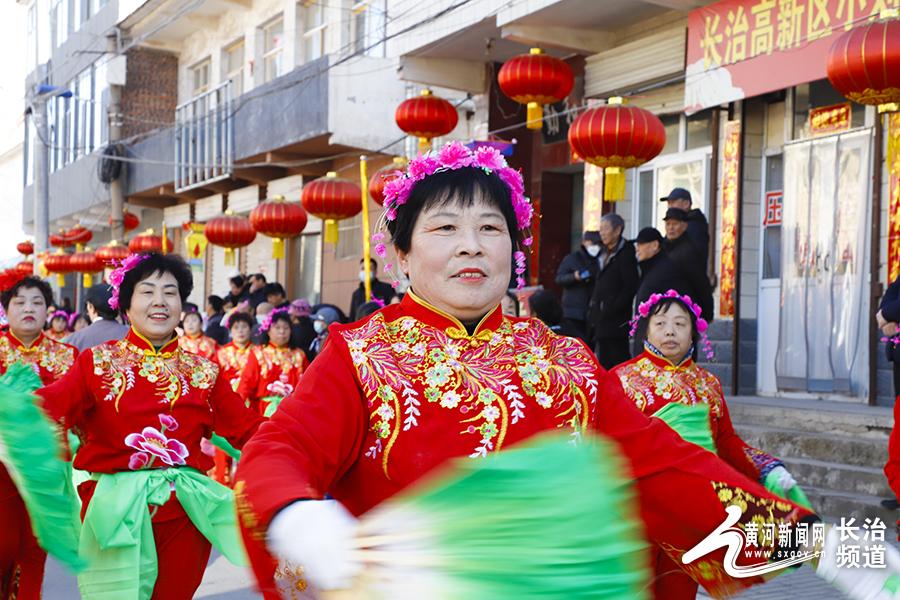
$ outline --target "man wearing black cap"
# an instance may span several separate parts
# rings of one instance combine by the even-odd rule
[[[578,249],[564,257],[558,268],[555,283],[563,288],[562,301],[564,322],[568,330],[574,332],[587,343],[591,343],[587,336],[586,317],[593,287],[598,268],[598,258],[601,248],[601,239],[599,231],[586,231],[583,235],[581,244]]]
[[[628,323],[632,314],[633,299],[638,287],[639,278],[633,243],[623,238],[625,223],[621,216],[611,213],[601,217],[600,234],[603,247],[598,260],[598,269],[589,308],[588,319],[593,337],[595,353],[601,365],[608,370],[630,358],[628,347]]]
[[[681,290],[685,281],[663,248],[664,238],[656,228],[648,227],[641,230],[635,240],[635,248],[640,274],[640,282],[635,297],[635,307],[647,300],[654,293],[663,293],[671,289]]]
[[[706,272],[706,263],[702,261],[701,254],[695,245],[689,238],[687,233],[689,225],[689,216],[686,211],[676,208],[669,208],[666,213],[665,219],[666,227],[666,238],[664,244],[664,249],[683,279],[682,287],[676,289],[691,296],[702,308],[704,320],[711,321],[713,314],[713,306],[712,291]]]
[[[709,228],[707,220],[701,210],[692,208],[692,197],[690,191],[684,188],[676,187],[666,197],[660,198],[660,202],[668,202],[668,209],[676,208],[687,212],[687,235],[698,251],[705,269],[708,262],[709,244]]]
[[[68,336],[64,341],[74,346],[81,352],[88,348],[92,348],[108,341],[117,341],[121,339],[127,334],[129,327],[120,323],[116,320],[117,314],[108,304],[111,297],[111,293],[108,285],[104,283],[91,287],[86,294],[85,311],[92,324]]]

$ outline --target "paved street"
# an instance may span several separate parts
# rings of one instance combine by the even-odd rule
[[[233,566],[223,557],[214,552],[202,584],[195,598],[213,600],[257,600],[262,597],[253,590],[251,573],[247,570]],[[73,600],[79,597],[75,578],[52,559],[48,561],[43,590],[43,600]]]

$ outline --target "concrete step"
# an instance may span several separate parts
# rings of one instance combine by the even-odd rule
[[[865,518],[880,518],[886,524],[888,533],[886,537],[894,537],[895,523],[900,516],[900,511],[884,509],[880,504],[882,497],[863,494],[856,494],[837,492],[833,490],[824,490],[819,487],[803,487],[817,513],[823,516],[827,521],[839,523],[841,517],[848,518],[855,518],[858,525]]]
[[[838,434],[882,440],[885,445],[893,423],[892,410],[886,407],[872,407],[850,402],[838,402],[801,398],[731,397],[727,401],[732,420],[737,425],[751,425],[768,426],[805,431],[811,433]]]
[[[801,458],[783,458],[786,467],[803,488],[812,487],[826,490],[869,495],[884,498],[890,497],[892,493],[881,468],[849,465],[838,463]]]
[[[875,437],[855,436],[819,433],[812,433],[802,430],[736,423],[735,428],[738,434],[749,444],[783,460],[795,458],[812,460],[878,469],[882,468],[887,459],[887,436]]]

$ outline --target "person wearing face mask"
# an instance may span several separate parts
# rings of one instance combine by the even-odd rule
[[[258,329],[263,336],[264,345],[252,348],[237,387],[237,392],[252,409],[265,416],[270,403],[275,403],[290,392],[297,384],[308,364],[305,353],[299,349],[291,348],[289,344],[291,335],[291,318],[286,308],[278,308],[271,311]]]
[[[331,324],[340,322],[340,316],[338,312],[335,308],[328,306],[321,306],[311,318],[313,322],[313,326],[316,333],[316,337],[313,341],[310,347],[310,353],[314,359],[322,350],[329,334],[328,328]]]
[[[592,290],[599,265],[597,260],[601,250],[601,239],[599,231],[585,231],[579,248],[563,258],[558,267],[555,282],[564,289],[562,295],[563,319],[567,329],[590,345],[591,341],[588,334],[586,319]]]
[[[588,321],[593,335],[595,353],[601,365],[608,369],[630,358],[627,324],[632,312],[633,299],[640,283],[634,245],[623,237],[625,223],[621,216],[612,213],[602,216],[600,227],[602,248],[598,260],[598,270],[590,301]]]
[[[52,296],[50,285],[37,277],[15,277],[2,283],[0,301],[8,319],[9,329],[0,333],[0,374],[5,373],[13,363],[25,363],[35,368],[45,385],[61,379],[74,363],[78,352],[76,348],[50,338],[43,330]],[[0,598],[12,597],[31,600],[40,598],[46,553],[40,548],[34,536],[24,504],[6,468],[0,463],[0,568]],[[16,578],[18,572],[18,596],[13,590]]]
[[[378,298],[385,304],[389,304],[395,295],[394,289],[389,283],[379,280],[377,276],[378,270],[378,263],[373,257],[370,262],[371,300]],[[365,283],[366,273],[364,268],[365,264],[364,259],[360,259],[360,269],[358,273],[359,283],[358,287],[354,291],[352,295],[349,315],[354,316],[358,307],[366,302],[365,293]]]

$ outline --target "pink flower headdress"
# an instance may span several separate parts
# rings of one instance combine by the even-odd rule
[[[410,162],[405,173],[400,171],[397,177],[387,182],[384,187],[384,219],[389,222],[396,219],[398,209],[406,204],[416,184],[426,178],[435,174],[467,167],[478,168],[489,174],[495,173],[508,188],[517,223],[520,230],[527,232],[530,228],[533,216],[533,209],[528,198],[524,195],[524,183],[520,172],[508,166],[506,160],[496,148],[483,146],[470,149],[461,143],[456,141],[447,144],[439,151],[433,151],[417,157]],[[518,249],[514,254],[518,288],[524,287],[525,253]],[[384,241],[385,235],[379,232],[373,236],[374,250],[379,257],[385,258],[387,251]],[[531,246],[533,239],[529,236],[523,240],[523,246]],[[389,263],[384,266],[385,272],[391,273],[394,267]],[[392,277],[394,288],[399,282],[396,277]]]
[[[50,322],[54,319],[58,317],[65,319],[68,325],[70,315],[64,310],[57,310],[49,316],[48,322]]]
[[[697,331],[699,334],[702,348],[707,359],[711,360],[714,356],[711,343],[707,336],[708,324],[706,320],[701,317],[702,311],[701,307],[696,303],[687,295],[680,295],[675,289],[671,289],[663,294],[656,293],[651,295],[646,301],[639,304],[637,313],[632,318],[629,323],[630,327],[629,337],[634,337],[640,320],[649,317],[652,307],[664,299],[676,299],[681,301],[695,317]]]
[[[271,326],[276,315],[281,313],[288,314],[288,309],[285,307],[273,309],[265,318],[259,327],[259,332],[267,332]]]
[[[129,271],[142,262],[150,257],[148,254],[132,254],[116,263],[118,266],[110,274],[108,278],[109,284],[112,292],[108,304],[113,310],[118,310],[120,305],[119,295],[121,286],[125,276]]]

